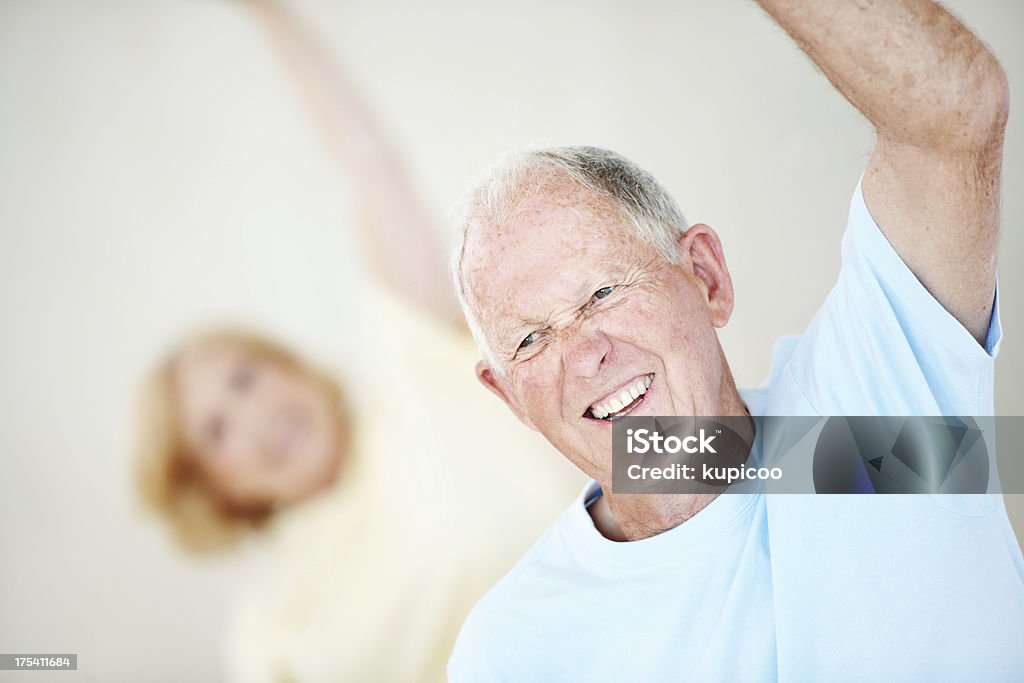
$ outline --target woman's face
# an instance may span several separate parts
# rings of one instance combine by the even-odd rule
[[[186,440],[199,461],[200,469],[217,492],[236,505],[247,506],[287,505],[309,496],[334,481],[342,441],[337,407],[328,392],[316,382],[280,363],[236,344],[210,343],[184,354],[177,366],[178,405]]]

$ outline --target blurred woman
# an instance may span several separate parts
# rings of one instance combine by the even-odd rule
[[[433,227],[387,139],[344,74],[276,2],[250,2],[348,178],[360,229],[376,281],[360,292],[362,313],[353,325],[369,350],[358,379],[346,386],[280,344],[246,330],[212,330],[183,341],[161,363],[146,386],[137,477],[144,499],[166,519],[182,546],[200,553],[229,548],[245,537],[252,540],[254,562],[228,636],[227,676],[234,681],[440,680],[458,628],[473,604],[511,565],[578,491],[578,476],[477,386],[472,371],[477,352],[460,322]],[[533,501],[528,514],[509,512],[512,497]]]

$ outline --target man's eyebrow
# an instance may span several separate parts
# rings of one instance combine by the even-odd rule
[[[550,327],[553,321],[578,310],[588,303],[594,292],[600,287],[610,284],[611,280],[623,279],[624,273],[621,264],[615,264],[600,273],[594,273],[585,279],[576,289],[571,296],[566,298],[564,306],[559,310],[555,311],[542,319],[532,319],[513,322],[501,327],[498,332],[501,339],[515,338],[516,344],[520,341],[518,337],[525,334],[529,331]]]
[[[547,329],[553,327],[555,321],[576,313],[586,304],[592,294],[588,288],[584,287],[576,297],[568,304],[543,319],[525,320],[506,326],[501,332],[503,339],[508,338],[514,340],[513,343],[517,345],[529,332]]]
[[[526,320],[509,324],[502,327],[499,331],[499,336],[502,341],[508,339],[513,339],[515,344],[518,344],[521,336],[525,336],[530,331],[541,329],[550,326],[549,318],[548,320]]]
[[[637,264],[610,263],[605,265],[601,272],[595,272],[583,282],[576,292],[573,301],[579,301],[581,305],[585,305],[599,288],[617,284],[632,277],[632,274],[641,267]]]

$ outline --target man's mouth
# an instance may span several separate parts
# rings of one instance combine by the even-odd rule
[[[626,415],[642,402],[654,378],[654,374],[650,373],[637,378],[612,394],[592,404],[585,412],[583,416],[589,418],[607,421],[614,421]]]

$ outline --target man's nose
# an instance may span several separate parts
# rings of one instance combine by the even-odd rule
[[[588,321],[584,321],[566,331],[563,349],[563,359],[567,373],[582,377],[592,377],[596,375],[611,352],[612,346],[611,340],[595,325]]]

